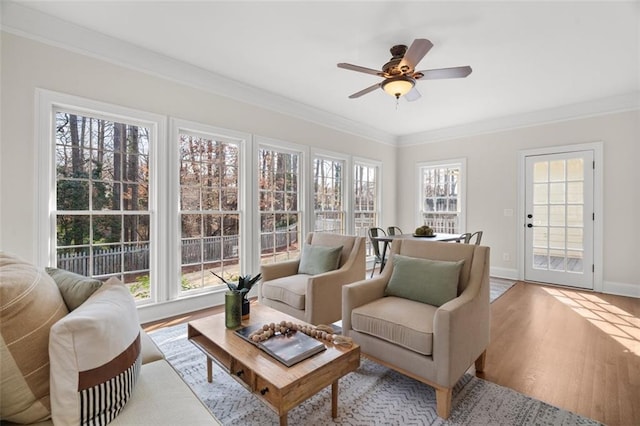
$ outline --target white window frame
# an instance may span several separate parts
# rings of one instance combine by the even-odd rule
[[[349,193],[351,198],[351,205],[350,214],[353,225],[353,233],[357,235],[355,225],[355,192],[354,188],[355,182],[355,177],[352,176],[355,172],[355,167],[359,165],[376,169],[376,183],[375,206],[374,214],[376,218],[375,227],[381,227],[382,222],[382,190],[381,192],[382,184],[382,163],[377,161],[370,160],[358,157],[353,157],[353,163],[350,168],[352,177],[351,190]],[[367,244],[368,249],[369,247],[368,235],[365,231],[364,235],[358,235],[365,237]],[[368,256],[373,256],[373,253],[368,253]]]
[[[416,168],[416,179],[418,190],[416,196],[415,223],[420,225],[423,224],[423,203],[424,191],[422,177],[422,172],[424,168],[435,168],[458,167],[460,168],[459,190],[458,203],[459,233],[466,233],[466,191],[467,171],[466,158],[451,159],[437,161],[421,162],[417,163]]]
[[[238,212],[240,220],[239,241],[240,247],[239,258],[241,274],[257,274],[251,252],[256,250],[247,249],[252,247],[250,215],[246,214],[251,211],[253,202],[249,188],[254,171],[251,165],[252,139],[249,133],[241,132],[175,118],[170,118],[170,135],[168,160],[169,180],[169,196],[163,200],[162,210],[169,212],[169,235],[173,237],[169,245],[172,249],[170,255],[171,261],[168,266],[168,273],[174,283],[181,283],[181,251],[180,196],[180,163],[178,139],[181,132],[199,135],[203,137],[232,142],[239,146],[238,203]],[[217,293],[226,291],[226,286],[208,287],[187,292],[180,292],[180,286],[176,284],[167,288],[167,299],[174,299],[180,297],[187,297],[201,293]]]
[[[275,150],[286,153],[299,155],[299,174],[298,187],[299,191],[298,210],[300,217],[300,230],[299,228],[300,250],[309,228],[313,229],[310,225],[311,223],[308,212],[309,196],[308,185],[309,179],[307,175],[309,172],[309,148],[305,146],[290,142],[270,138],[262,136],[254,136],[253,162],[255,171],[252,177],[252,187],[253,191],[252,198],[254,204],[252,208],[253,214],[253,223],[254,235],[261,236],[261,228],[260,219],[261,213],[259,209],[259,186],[256,181],[259,175],[259,152],[261,148]],[[261,249],[260,244],[255,244],[255,257],[254,261],[258,268],[261,263]]]
[[[309,197],[309,219],[313,225],[309,229],[315,230],[316,211],[314,203],[315,197],[314,178],[313,174],[314,168],[314,163],[316,159],[338,162],[342,162],[343,167],[342,188],[342,195],[341,199],[343,218],[343,228],[342,233],[347,234],[353,229],[352,218],[349,213],[351,204],[352,196],[349,195],[352,181],[351,176],[352,174],[351,157],[328,151],[313,149],[315,150],[311,150],[309,165],[309,186],[308,191]]]
[[[37,180],[36,203],[36,240],[33,245],[36,249],[36,261],[38,265],[56,266],[56,180],[55,151],[55,111],[62,110],[116,122],[123,122],[149,128],[149,178],[150,246],[149,270],[151,298],[137,302],[140,305],[155,303],[159,300],[158,289],[162,287],[166,279],[166,271],[161,270],[161,265],[167,265],[165,255],[159,248],[159,232],[164,212],[158,210],[158,190],[166,184],[163,174],[158,172],[158,151],[159,141],[165,140],[166,118],[160,115],[109,104],[42,89],[36,89],[36,124],[35,141]]]

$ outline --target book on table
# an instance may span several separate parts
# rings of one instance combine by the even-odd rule
[[[241,328],[235,331],[240,337],[253,344],[270,355],[283,364],[289,367],[318,353],[326,349],[324,343],[299,331],[295,331],[287,334],[283,334],[277,333],[266,341],[258,342],[254,342],[248,338],[253,331],[260,329],[262,325],[253,325]]]

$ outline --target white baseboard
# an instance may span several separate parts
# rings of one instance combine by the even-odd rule
[[[490,275],[491,277],[508,279],[513,280],[518,280],[518,270],[514,269],[495,267],[490,267]]]
[[[640,298],[640,284],[623,283],[608,281],[603,281],[603,293],[624,296],[638,298]]]

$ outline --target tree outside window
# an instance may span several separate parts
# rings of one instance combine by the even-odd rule
[[[239,273],[239,263],[240,243],[239,239],[240,221],[240,213],[238,208],[239,192],[239,147],[236,143],[228,142],[210,136],[179,132],[180,168],[179,174],[180,186],[181,266],[181,289],[185,291],[223,285],[211,272],[233,280]]]
[[[285,151],[270,147],[260,147],[258,154],[258,179],[260,223],[260,256],[262,264],[273,263],[288,259],[297,258],[300,252],[300,220],[301,216],[300,205],[300,154]]]
[[[316,157],[313,162],[314,206],[314,232],[325,232],[341,234],[345,233],[345,216],[343,186],[344,161]]]
[[[377,166],[357,162],[354,166],[354,200],[353,204],[354,208],[354,217],[355,231],[356,235],[366,237],[369,228],[379,226],[379,214],[378,183],[379,175]],[[370,240],[367,238],[367,255],[373,255]]]
[[[137,299],[145,299],[151,296],[148,284],[150,251],[149,168],[149,129],[130,123],[118,122],[61,110],[55,113],[56,209],[54,213],[56,222],[56,263],[59,268],[98,278],[117,277],[128,286]]]

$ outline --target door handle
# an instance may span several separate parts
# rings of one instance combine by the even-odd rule
[[[533,226],[534,225],[530,223],[528,224],[527,225],[528,228],[532,228]]]

